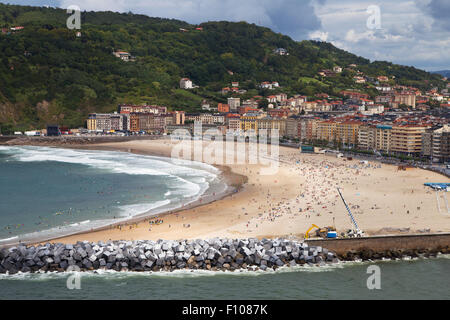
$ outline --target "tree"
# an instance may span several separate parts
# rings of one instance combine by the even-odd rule
[[[268,107],[269,104],[267,99],[261,99],[258,103],[258,108],[263,109],[265,111],[267,111]]]

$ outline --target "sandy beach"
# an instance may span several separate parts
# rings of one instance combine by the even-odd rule
[[[296,149],[280,147],[279,168],[275,175],[261,175],[260,170],[265,166],[260,164],[239,164],[230,166],[232,173],[244,176],[248,179],[239,192],[220,200],[194,208],[165,215],[160,217],[164,222],[158,225],[150,225],[148,218],[138,223],[56,239],[56,242],[70,243],[86,240],[91,241],[156,239],[184,239],[222,237],[238,238],[243,237],[269,237],[292,236],[301,237],[313,223],[321,227],[334,225],[340,233],[351,228],[349,216],[337,192],[336,187],[340,188],[358,223],[360,228],[368,234],[384,234],[432,232],[450,232],[450,215],[447,211],[443,192],[439,194],[440,212],[437,203],[437,196],[433,190],[423,185],[427,182],[449,182],[449,179],[436,173],[420,169],[411,169],[401,171],[395,166],[372,162],[366,165],[357,160],[350,161],[327,155],[302,154]],[[126,151],[135,153],[164,156],[170,156],[173,143],[167,140],[143,140],[93,145],[88,148]]]

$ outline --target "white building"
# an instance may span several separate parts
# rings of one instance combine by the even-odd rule
[[[191,89],[193,88],[193,84],[191,80],[187,78],[182,78],[180,81],[180,88],[183,89]]]
[[[277,48],[276,50],[275,48],[273,52],[278,55],[284,56],[285,55],[289,55],[288,51],[286,49],[282,48]]]
[[[240,98],[228,98],[228,104],[230,108],[231,111],[233,112],[237,111],[237,108],[240,107]]]
[[[128,52],[120,51],[116,51],[118,52],[113,52],[114,55],[118,58],[119,58],[124,61],[129,61],[131,56]]]
[[[377,86],[375,87],[378,91],[383,92],[388,92],[392,91],[392,88],[389,86]]]
[[[381,105],[377,104],[375,105],[370,105],[364,106],[364,105],[359,107],[359,111],[364,115],[369,116],[377,114],[380,114],[384,112],[384,105]]]
[[[262,82],[260,85],[260,87],[264,89],[268,89],[272,90],[273,89],[278,88],[280,87],[278,82]]]

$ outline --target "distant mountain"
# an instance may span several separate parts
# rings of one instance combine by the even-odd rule
[[[450,70],[443,70],[439,71],[435,71],[431,73],[438,74],[439,74],[443,76],[444,77],[450,78]]]
[[[248,92],[240,97],[245,99],[258,95],[266,96],[275,92],[260,89],[258,85],[264,81],[278,81],[282,91],[290,95],[298,93],[311,96],[321,91],[335,96],[343,89],[353,88],[366,91],[372,96],[376,94],[375,88],[360,84],[354,84],[353,77],[358,70],[371,77],[387,75],[397,83],[425,88],[444,85],[440,76],[411,67],[402,66],[382,61],[373,62],[335,47],[331,43],[312,41],[297,41],[266,28],[243,22],[209,22],[194,26],[179,20],[163,19],[128,13],[98,12],[82,12],[81,34],[77,36],[77,31],[66,28],[67,12],[61,9],[0,4],[0,64],[0,122],[2,130],[39,128],[50,122],[74,127],[83,125],[89,112],[110,112],[116,109],[118,103],[144,103],[165,105],[172,109],[199,111],[202,100],[206,99],[211,103],[226,102],[226,97],[220,93],[221,88],[231,86],[231,81],[238,81],[241,88]],[[190,77],[199,88],[190,90],[179,90],[179,82],[182,77]],[[317,72],[339,66],[345,70],[334,77],[320,77]],[[113,55],[113,51],[125,51],[135,57],[134,61],[123,61]],[[284,48],[289,55],[276,54],[276,48]],[[345,68],[355,63],[357,68]]]

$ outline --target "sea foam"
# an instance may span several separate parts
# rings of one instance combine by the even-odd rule
[[[119,209],[119,216],[113,220],[105,218],[70,222],[66,224],[18,236],[1,240],[2,243],[8,243],[20,240],[25,241],[32,238],[60,236],[102,227],[114,223],[121,222],[138,215],[146,214],[150,212],[159,213],[163,211],[176,209],[199,200],[213,182],[218,182],[218,177],[220,170],[208,164],[180,159],[174,159],[134,154],[125,152],[111,151],[85,150],[48,147],[23,146],[0,146],[0,152],[8,157],[6,161],[33,162],[52,162],[67,163],[86,166],[111,173],[134,175],[140,175],[157,176],[164,180],[168,189],[163,198],[159,200],[134,204],[121,205],[119,200],[113,205]]]

